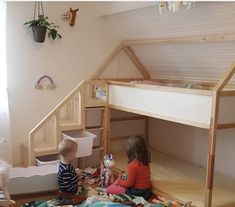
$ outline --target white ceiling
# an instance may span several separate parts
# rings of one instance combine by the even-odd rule
[[[163,9],[160,15],[157,7],[153,6],[153,2],[104,2],[98,4],[97,8],[100,9],[100,14],[104,20],[109,22],[112,28],[117,34],[121,40],[129,39],[150,38],[160,38],[183,37],[199,35],[221,34],[228,33],[235,33],[235,2],[197,2],[195,7],[190,10],[181,9],[178,13],[173,14]],[[193,80],[218,80],[231,63],[235,60],[235,42],[218,42],[216,43],[201,43],[166,45],[144,46],[135,46],[133,48],[137,55],[149,72],[152,78],[167,78]]]

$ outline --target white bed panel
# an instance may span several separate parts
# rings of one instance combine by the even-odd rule
[[[9,190],[10,194],[21,194],[39,192],[45,191],[56,190],[58,189],[57,178],[58,169],[57,171],[57,165],[45,165],[39,167],[35,166],[31,166],[26,168],[15,167],[17,168],[10,168],[9,175],[10,180],[9,185]]]
[[[185,124],[205,128],[209,128],[211,113],[211,107],[212,97],[210,96],[193,94],[181,93],[165,91],[154,90],[141,88],[137,88],[124,86],[110,85],[109,90],[109,101],[110,107],[121,109],[127,111],[135,112],[141,114],[153,117]]]
[[[221,97],[220,101],[219,112],[218,123],[234,123],[235,121],[235,96],[227,96],[225,97]]]

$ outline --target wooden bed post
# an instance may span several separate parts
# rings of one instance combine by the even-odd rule
[[[109,133],[110,123],[110,111],[109,107],[106,106],[103,112],[101,113],[103,113],[102,118],[102,125],[104,128],[102,131],[102,136],[103,140],[102,140],[104,148],[104,155],[109,153],[109,137],[110,131]]]
[[[220,80],[215,87],[213,91],[212,102],[211,120],[210,127],[209,136],[208,151],[207,166],[206,183],[205,202],[204,206],[207,207],[211,207],[212,205],[213,184],[214,182],[214,173],[215,159],[216,141],[217,129],[218,121],[219,107],[220,93],[228,82],[232,77],[235,71],[235,64],[232,64],[231,66]]]
[[[212,100],[212,110],[211,123],[209,133],[208,152],[207,163],[206,182],[206,188],[205,203],[205,207],[211,207],[212,201],[213,186],[214,174],[215,157],[216,143],[217,128],[218,116],[219,104],[219,100],[218,91],[214,91],[213,93]]]
[[[102,125],[104,128],[104,130],[102,132],[103,136],[102,136],[103,138],[104,154],[108,154],[109,153],[109,149],[110,133],[110,109],[108,104],[109,98],[109,85],[107,81],[106,86],[106,103],[105,110],[103,112],[102,121]]]
[[[29,137],[29,146],[28,151],[29,149],[28,157],[29,155],[28,163],[29,161],[28,166],[32,166],[36,165],[36,158],[34,150],[34,143],[33,136],[36,134],[31,134],[30,132]]]

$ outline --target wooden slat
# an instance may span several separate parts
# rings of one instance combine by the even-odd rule
[[[84,129],[84,127],[79,124],[75,123],[73,124],[62,124],[60,125],[61,131],[75,130],[80,129]]]
[[[91,78],[90,78],[91,80],[98,79],[99,77],[110,63],[116,56],[120,51],[122,49],[122,45],[120,43],[112,52],[99,67],[96,71],[94,75],[93,74]]]
[[[110,110],[106,105],[106,109],[103,111],[102,116],[101,122],[103,127],[104,127],[104,131],[103,129],[101,134],[102,136],[102,138],[101,143],[103,143],[104,149],[104,154],[107,154],[109,150],[109,142],[110,126]],[[102,156],[103,158],[103,155]]]
[[[150,77],[150,76],[148,72],[142,63],[141,63],[136,55],[133,50],[129,47],[123,47],[123,49],[126,53],[127,55],[133,63],[137,68],[141,74],[142,74],[145,79],[149,79]]]
[[[83,129],[85,129],[85,84],[81,85],[81,87],[79,93],[79,116],[78,118],[80,126]]]
[[[192,121],[184,119],[177,118],[163,115],[161,114],[157,114],[145,111],[135,109],[126,107],[119,106],[111,104],[109,104],[109,106],[110,108],[120,110],[137,114],[141,114],[142,115],[147,116],[164,120],[170,121],[187,125],[192,126],[198,127],[201,128],[209,129],[209,124],[205,123],[198,122],[196,121]]]
[[[136,81],[145,80],[145,78],[103,78],[99,80],[110,81],[125,81],[123,82]]]
[[[230,129],[235,128],[235,123],[222,123],[224,124],[219,124],[217,125],[217,129]]]
[[[152,78],[149,80],[157,83],[159,83],[159,82],[164,84],[165,83],[169,83],[184,84],[189,82],[185,80],[175,79],[166,79],[156,78]],[[216,87],[214,86],[218,83],[216,82],[205,82],[197,80],[190,80],[190,83],[194,83],[204,87],[207,88],[208,88],[209,91],[211,89],[209,88]]]
[[[219,93],[221,97],[228,96],[235,96],[235,91],[220,91]]]
[[[35,149],[35,158],[37,156],[41,156],[50,155],[58,153],[58,151],[57,147],[53,147],[49,148],[37,149]]]
[[[36,165],[36,161],[35,157],[36,158],[34,150],[35,145],[34,147],[34,142],[33,135],[31,134],[29,134],[29,149],[28,147],[29,153],[28,152],[29,157],[28,162],[29,160],[29,166],[34,165]]]
[[[87,130],[91,131],[104,130],[104,127],[100,126],[87,126],[86,129]]]
[[[106,105],[106,101],[100,100],[93,98],[88,98],[85,102],[85,106],[88,107],[101,107]]]
[[[86,107],[85,110],[88,111],[101,110],[105,110],[105,107]]]
[[[29,145],[25,144],[21,144],[21,155],[22,163],[20,163],[24,166],[22,167],[28,167],[29,165]]]
[[[93,150],[96,151],[100,151],[104,150],[104,147],[96,146],[98,147],[93,147],[92,151]]]
[[[229,34],[226,34],[210,35],[197,36],[187,37],[169,38],[161,39],[143,39],[129,40],[125,40],[120,43],[124,46],[140,45],[153,44],[173,44],[192,43],[196,43],[213,42],[232,41],[234,41],[235,39],[235,34],[233,33]]]
[[[216,85],[214,89],[214,90],[219,91],[221,91],[232,77],[235,71],[235,63],[233,63],[230,67],[225,73],[223,76]]]
[[[58,146],[61,141],[61,136],[60,121],[60,114],[58,111],[55,116],[56,118],[56,127],[55,125],[56,129],[56,146]]]
[[[131,116],[129,117],[121,117],[111,118],[111,122],[115,122],[124,121],[136,120],[145,119],[145,116]]]
[[[164,91],[174,92],[179,93],[194,94],[199,95],[212,96],[212,91],[208,90],[191,89],[183,88],[171,87],[165,86],[153,85],[141,83],[127,82],[109,81],[109,84],[112,85],[116,85],[130,87],[141,88],[153,90]]]

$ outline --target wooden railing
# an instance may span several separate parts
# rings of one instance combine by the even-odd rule
[[[29,136],[29,165],[35,165],[36,160],[36,156],[40,156],[55,153],[57,152],[57,147],[61,139],[61,132],[63,125],[66,121],[72,123],[72,126],[77,129],[85,129],[85,113],[84,96],[85,98],[84,91],[84,87],[85,83],[83,80],[79,85],[74,88],[51,112],[44,118],[30,131]],[[65,117],[62,117],[63,109],[65,112]],[[37,141],[37,136],[41,138]]]

